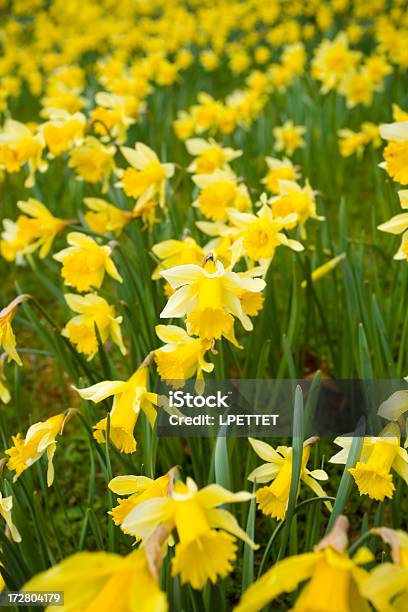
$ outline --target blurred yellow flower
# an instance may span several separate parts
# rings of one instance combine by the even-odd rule
[[[166,597],[160,589],[156,578],[152,575],[144,549],[138,549],[123,557],[113,553],[99,551],[95,552],[81,552],[73,554],[56,565],[33,577],[24,586],[22,591],[38,591],[46,592],[63,590],[64,594],[64,608],[68,611],[86,611],[97,610],[101,612],[107,612],[113,609],[131,612],[167,612],[168,607]]]
[[[303,126],[295,126],[292,120],[287,120],[282,126],[273,128],[272,132],[275,139],[274,148],[277,151],[282,151],[287,155],[291,156],[298,148],[304,147],[304,143],[303,136],[307,129]]]
[[[103,144],[97,139],[91,136],[89,136],[84,139],[83,143],[71,149],[68,166],[74,169],[77,174],[77,179],[92,183],[103,182],[103,190],[106,191],[108,186],[108,182],[114,168],[114,157],[116,150],[114,146],[107,146]]]
[[[85,197],[84,200],[85,205],[91,210],[85,213],[85,220],[90,229],[96,233],[104,234],[105,233],[112,232],[117,236],[119,236],[124,228],[132,219],[132,213],[129,211],[121,209],[107,201],[100,198]]]
[[[174,165],[169,163],[161,163],[159,159],[152,149],[140,142],[136,144],[134,149],[127,147],[121,147],[121,151],[126,160],[131,166],[124,171],[117,185],[123,188],[126,195],[134,198],[141,204],[154,199],[158,200],[160,206],[164,206],[165,200],[165,191],[166,179],[171,178],[174,173]]]

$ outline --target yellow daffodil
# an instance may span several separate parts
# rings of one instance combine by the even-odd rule
[[[15,472],[14,481],[16,481],[23,471],[27,469],[37,461],[46,453],[48,462],[47,479],[48,486],[52,485],[54,478],[53,458],[55,453],[57,441],[57,436],[62,434],[67,420],[73,415],[73,411],[69,410],[65,413],[62,413],[45,420],[32,425],[28,429],[24,438],[19,434],[12,436],[13,446],[4,452],[9,456],[7,464],[8,468]]]
[[[367,107],[371,105],[375,88],[375,84],[367,70],[364,68],[358,71],[353,70],[346,75],[342,81],[338,89],[339,92],[346,97],[346,106],[349,108],[354,108],[357,104],[362,104]]]
[[[322,41],[315,51],[312,63],[312,76],[322,83],[321,93],[326,93],[332,89],[336,88],[345,75],[354,68],[360,56],[360,52],[349,50],[347,36],[344,32],[340,32],[333,40],[325,39]]]
[[[287,120],[282,126],[273,128],[273,135],[275,139],[274,149],[277,151],[281,151],[290,157],[299,148],[304,147],[304,143],[303,136],[307,129],[303,126],[295,126],[292,120]]]
[[[43,259],[47,256],[57,235],[63,231],[70,223],[70,221],[58,218],[52,215],[45,205],[31,197],[27,201],[21,201],[17,202],[18,208],[26,214],[18,217],[15,228],[12,232],[3,234],[0,244],[0,250],[4,257],[9,260],[16,259],[28,253],[32,253],[39,248],[39,257]]]
[[[152,253],[162,262],[156,267],[151,278],[156,279],[160,278],[160,271],[174,266],[188,264],[201,264],[205,256],[203,249],[199,246],[193,238],[189,236],[185,236],[182,240],[176,240],[172,239],[161,241],[152,247]]]
[[[321,221],[324,220],[324,217],[317,215],[316,207],[315,194],[307,180],[304,187],[293,181],[283,180],[279,180],[278,183],[279,190],[278,195],[271,199],[271,206],[274,216],[282,218],[286,218],[290,215],[295,213],[301,230],[301,236],[304,240],[306,236],[305,227],[306,221],[310,218]]]
[[[97,328],[102,344],[110,337],[115,344],[119,347],[123,355],[127,354],[123,341],[120,326],[122,320],[122,316],[116,317],[115,308],[109,304],[105,299],[93,293],[90,293],[83,296],[72,294],[66,294],[65,299],[70,309],[79,314],[69,321],[62,331],[62,335],[68,338],[76,347],[79,352],[85,354],[90,361],[98,351],[98,341],[95,328]]]
[[[23,591],[38,591],[43,592],[64,591],[64,609],[68,612],[82,612],[94,610],[101,612],[108,612],[113,609],[130,612],[167,612],[168,607],[165,594],[160,590],[156,577],[153,576],[144,550],[139,549],[123,557],[116,554],[99,551],[95,552],[80,552],[72,555],[56,565],[30,579],[23,587]]]
[[[385,162],[381,165],[394,180],[403,185],[408,185],[408,121],[398,123],[386,124],[380,126],[380,133],[382,138],[389,142],[384,150],[384,156]]]
[[[61,274],[66,285],[73,286],[79,291],[87,291],[92,288],[100,288],[104,280],[105,272],[118,282],[122,282],[122,278],[119,274],[111,257],[112,249],[109,245],[100,246],[94,239],[87,235],[79,232],[71,232],[67,237],[67,241],[70,246],[54,255],[54,259],[62,263],[62,269]]]
[[[132,213],[129,211],[123,210],[110,203],[105,200],[98,198],[92,198],[88,197],[83,200],[89,211],[85,213],[85,219],[87,224],[92,231],[103,234],[109,232],[113,232],[116,236],[120,235],[123,229],[132,219]]]
[[[382,501],[386,498],[392,498],[395,487],[391,471],[392,469],[408,484],[408,454],[406,450],[400,447],[400,429],[396,423],[389,423],[379,437],[365,437],[360,459],[354,467],[349,470],[358,487],[360,495],[367,495],[372,499]],[[335,443],[342,447],[341,451],[328,460],[332,463],[345,464],[352,444],[352,437],[339,437],[335,439]]]
[[[14,542],[18,543],[22,541],[21,536],[18,530],[14,524],[12,518],[13,499],[12,496],[3,497],[0,491],[0,514],[5,521],[8,530]]]
[[[197,158],[188,166],[188,171],[197,174],[210,174],[218,169],[222,170],[228,168],[228,163],[242,155],[242,151],[233,149],[229,147],[223,147],[212,139],[206,140],[198,138],[190,139],[185,142],[188,153]]]
[[[198,379],[203,379],[203,371],[208,372],[213,372],[214,364],[205,361],[205,354],[211,347],[211,341],[206,339],[196,338],[191,337],[184,329],[174,325],[157,325],[156,330],[157,336],[166,344],[154,352],[158,372],[161,379],[170,383],[174,386],[178,387],[183,385],[184,381],[196,374]]]
[[[68,151],[74,146],[81,144],[85,135],[86,117],[82,113],[78,112],[72,115],[66,111],[61,109],[47,109],[42,113],[47,116],[49,120],[42,124],[41,128],[45,144],[49,151],[49,157],[56,157]]]
[[[159,202],[160,206],[164,206],[165,200],[165,190],[166,180],[174,175],[174,165],[169,163],[161,163],[155,152],[151,148],[140,142],[136,144],[134,149],[127,147],[122,147],[121,151],[126,160],[131,166],[124,171],[118,186],[122,187],[127,196],[135,198],[139,204],[141,204],[155,199]]]
[[[263,483],[273,481],[270,485],[257,489],[256,498],[259,509],[265,514],[280,520],[285,518],[289,497],[292,473],[293,448],[279,445],[276,450],[268,444],[262,441],[248,438],[251,445],[258,456],[268,462],[252,471],[248,478],[251,482]],[[311,446],[313,439],[304,442],[300,480],[305,484],[319,497],[327,496],[317,480],[327,480],[328,476],[324,470],[319,469],[311,471],[307,469]],[[330,503],[325,502],[326,506],[331,509]]]
[[[376,528],[371,531],[376,535],[380,536],[391,548],[391,554],[393,563],[387,562],[382,563],[373,569],[368,578],[363,585],[362,591],[366,598],[369,599],[376,609],[382,612],[403,612],[407,609],[408,601],[408,534],[400,530],[395,530],[388,528]]]
[[[367,548],[360,548],[354,557],[350,558],[347,551],[347,540],[348,520],[343,516],[339,516],[332,531],[315,547],[314,551],[286,558],[276,564],[246,590],[234,612],[257,612],[282,594],[294,591],[302,582],[309,581],[303,588],[292,609],[301,612],[350,612],[354,610],[369,611],[367,599],[363,593],[364,584],[369,575],[367,571],[358,566],[371,562],[374,556]]]
[[[209,579],[214,584],[219,577],[224,577],[231,572],[236,555],[236,538],[241,539],[250,546],[255,547],[253,543],[231,513],[224,509],[217,507],[226,504],[247,501],[253,496],[245,491],[233,493],[216,484],[209,485],[200,490],[191,478],[187,478],[186,484],[179,482],[175,482],[173,489],[167,497],[161,496],[149,499],[135,507],[126,517],[121,526],[128,533],[147,541],[156,527],[161,524],[166,527],[168,532],[177,531],[178,539],[172,564],[172,574],[180,577],[182,585],[189,582],[194,589],[202,589]]]
[[[263,198],[263,203],[256,215],[249,213],[241,213],[230,209],[228,212],[231,223],[241,231],[242,245],[245,252],[253,261],[266,260],[270,260],[273,256],[277,247],[281,245],[286,246],[295,251],[303,251],[303,246],[297,241],[289,238],[281,231],[286,228],[291,229],[296,225],[298,218],[297,214],[293,212],[284,217],[274,216],[272,209]]]
[[[101,136],[104,141],[105,137],[108,140],[113,137],[118,143],[122,144],[126,139],[128,129],[135,121],[134,116],[138,110],[137,99],[129,96],[122,96],[105,92],[98,92],[95,96],[96,107],[91,113],[91,118],[94,124],[95,132]]]
[[[286,158],[282,160],[271,157],[266,157],[266,161],[268,168],[268,174],[262,179],[262,183],[265,184],[267,190],[276,195],[279,191],[279,180],[295,181],[299,178],[299,174],[296,168],[289,159]]]
[[[82,180],[91,183],[98,183],[102,181],[103,185],[103,191],[107,191],[109,179],[115,167],[114,162],[114,157],[116,150],[114,146],[108,146],[103,144],[97,139],[91,136],[87,136],[81,144],[71,149],[68,166],[74,169],[77,175],[78,180]]]
[[[14,360],[17,364],[21,366],[22,362],[16,350],[16,341],[11,324],[16,314],[18,305],[30,299],[30,296],[26,295],[21,295],[16,298],[7,306],[0,311],[0,348],[3,348],[8,357],[8,361]]]
[[[34,176],[36,171],[44,172],[47,168],[47,163],[42,159],[42,155],[44,144],[40,134],[33,134],[31,130],[24,124],[14,120],[8,119],[0,132],[0,168],[4,168],[8,173],[18,172],[27,163],[29,171],[28,177],[25,183],[25,187],[32,187],[35,181]]]
[[[186,323],[188,332],[201,338],[210,339],[218,339],[223,335],[229,338],[233,333],[234,317],[238,318],[246,330],[251,330],[253,326],[250,319],[244,312],[238,294],[244,290],[251,292],[261,292],[266,285],[262,279],[243,277],[234,272],[225,269],[220,261],[214,262],[210,256],[202,266],[191,264],[179,266],[162,271],[161,274],[175,291],[160,314],[161,318],[183,317],[187,315]]]
[[[115,477],[108,484],[110,490],[119,496],[127,496],[125,499],[117,498],[118,505],[112,509],[110,513],[115,524],[122,527],[124,521],[130,512],[134,508],[149,499],[161,497],[166,497],[169,493],[170,486],[173,486],[171,470],[163,476],[153,479],[143,476],[138,476],[128,475]]]
[[[136,449],[136,441],[134,437],[134,429],[141,410],[144,412],[152,428],[156,418],[156,412],[154,405],[158,404],[158,395],[147,390],[149,371],[149,365],[142,364],[127,381],[104,381],[83,389],[76,389],[81,398],[98,403],[113,395],[113,404],[110,413],[110,437],[114,445],[123,453],[133,453]],[[107,418],[103,418],[95,425],[94,437],[98,442],[103,443],[105,439],[104,433],[107,429]]]
[[[197,199],[193,202],[193,206],[198,207],[204,216],[217,221],[225,221],[227,218],[227,208],[234,208],[241,211],[246,210],[250,207],[250,197],[244,184],[238,184],[237,179],[231,170],[217,170],[210,174],[198,174],[193,176],[194,183],[201,189]]]

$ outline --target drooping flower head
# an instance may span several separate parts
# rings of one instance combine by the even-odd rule
[[[258,456],[268,462],[252,471],[248,478],[251,482],[264,483],[272,481],[270,484],[259,489],[256,494],[256,498],[259,508],[264,514],[269,515],[279,520],[284,520],[288,504],[292,475],[293,448],[279,445],[276,450],[268,444],[262,441],[249,438],[248,440]],[[317,496],[322,497],[327,496],[318,481],[328,479],[326,472],[320,469],[310,471],[307,467],[310,454],[311,444],[314,440],[313,438],[304,442],[300,480],[311,489]],[[331,509],[330,503],[326,502],[326,506]]]
[[[16,342],[13,330],[11,324],[16,314],[18,305],[30,299],[30,296],[26,295],[21,295],[16,298],[7,306],[0,311],[0,348],[4,349],[4,350],[8,356],[8,361],[14,360],[17,364],[21,366],[22,362],[16,350]]]
[[[19,434],[12,437],[13,442],[13,446],[4,452],[9,456],[7,464],[8,468],[15,472],[14,481],[16,481],[23,471],[27,469],[42,457],[45,452],[48,461],[47,482],[48,486],[52,485],[54,478],[53,458],[55,453],[57,442],[56,437],[62,434],[66,423],[73,414],[73,410],[69,410],[65,413],[62,413],[40,422],[34,424],[30,426],[24,438]]]
[[[151,357],[141,365],[127,381],[103,381],[86,388],[76,390],[83,399],[98,403],[112,396],[114,397],[110,417],[109,434],[113,444],[123,453],[133,453],[136,449],[136,440],[134,436],[134,431],[140,412],[144,412],[152,428],[156,418],[156,411],[154,406],[158,404],[157,394],[147,391],[148,384],[149,368]],[[107,418],[103,418],[95,425],[94,438],[102,444],[105,440],[105,433],[108,427]]]

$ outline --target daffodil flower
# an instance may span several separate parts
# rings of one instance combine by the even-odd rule
[[[242,151],[233,149],[229,147],[223,147],[212,139],[207,141],[201,138],[193,138],[187,140],[185,144],[188,152],[196,158],[187,168],[188,171],[197,174],[210,174],[218,169],[229,169],[228,163],[242,155]]]
[[[256,498],[260,511],[281,521],[285,518],[288,505],[292,474],[293,448],[279,445],[276,450],[267,443],[251,438],[247,439],[258,456],[268,462],[253,470],[248,477],[250,481],[258,483],[266,483],[272,481],[270,485],[260,488],[256,493]],[[308,470],[307,465],[309,459],[311,444],[316,440],[312,438],[304,442],[300,480],[311,489],[318,497],[325,497],[326,493],[317,481],[324,481],[328,479],[327,473],[323,469]],[[325,502],[326,507],[331,511],[331,506],[330,502]]]
[[[382,563],[373,569],[369,576],[363,585],[362,591],[366,598],[369,599],[376,609],[382,612],[405,612],[408,605],[408,534],[400,530],[395,530],[388,528],[375,528],[371,532],[381,537],[385,542],[391,546],[391,554],[393,563],[387,562]]]
[[[131,96],[124,96],[101,91],[95,94],[96,107],[91,113],[91,119],[93,120],[95,132],[101,135],[102,140],[113,138],[120,144],[126,141],[128,128],[136,121],[134,115],[142,110],[142,107],[135,97]]]
[[[307,180],[304,188],[294,181],[286,180],[278,180],[278,186],[279,190],[278,195],[271,199],[270,203],[274,217],[285,218],[292,214],[297,214],[297,222],[300,226],[302,240],[306,238],[305,225],[308,219],[311,218],[320,221],[324,221],[324,217],[317,215],[315,193]]]
[[[208,372],[213,372],[214,364],[205,361],[205,354],[211,347],[211,341],[204,339],[191,337],[184,329],[174,325],[159,325],[155,327],[157,336],[166,344],[154,352],[157,368],[160,378],[176,387],[182,386],[186,380],[196,374],[198,380],[203,380],[203,371]]]
[[[90,229],[95,232],[102,234],[112,232],[117,236],[120,236],[124,228],[132,219],[132,213],[129,211],[123,210],[100,198],[89,198],[84,198],[84,202],[89,211],[85,213],[85,220]]]
[[[274,147],[276,151],[283,151],[290,156],[294,153],[296,149],[303,147],[305,143],[303,139],[303,136],[307,129],[303,126],[295,126],[292,120],[288,120],[281,126],[275,127],[273,130],[273,135],[275,139],[275,143]]]
[[[203,266],[189,264],[168,269],[160,273],[167,280],[172,288],[176,290],[161,313],[161,318],[182,317],[186,315],[187,329],[189,333],[207,339],[217,339],[223,336],[230,337],[233,332],[234,316],[238,318],[246,330],[251,330],[253,326],[251,321],[244,311],[238,295],[243,291],[260,292],[265,286],[265,280],[240,276],[236,273],[225,269],[222,263],[208,258]]]
[[[133,453],[136,449],[136,441],[134,437],[134,430],[140,411],[144,412],[153,428],[156,417],[156,412],[154,405],[158,404],[158,395],[147,390],[149,370],[149,365],[142,364],[127,381],[103,381],[86,388],[76,390],[83,399],[98,403],[112,396],[114,397],[113,404],[110,414],[110,437],[114,445],[123,453]],[[107,418],[103,418],[95,426],[94,438],[100,443],[104,443],[107,426]]]
[[[45,144],[49,151],[48,158],[54,158],[68,151],[74,146],[79,146],[82,142],[84,138],[86,123],[86,118],[84,114],[79,112],[72,114],[63,109],[45,109],[44,114],[50,119],[41,125],[41,130]]]
[[[360,548],[352,559],[347,552],[347,539],[348,521],[345,516],[339,516],[336,521],[332,531],[315,547],[315,551],[289,557],[277,563],[246,590],[234,612],[257,612],[276,599],[279,595],[296,590],[301,583],[308,582],[303,588],[292,609],[301,612],[350,612],[354,610],[369,611],[367,599],[362,592],[369,573],[359,566],[373,561],[373,554],[366,548]]]
[[[70,158],[68,164],[69,167],[74,169],[77,175],[77,180],[93,183],[97,183],[102,181],[102,189],[105,193],[108,188],[110,176],[115,168],[114,157],[116,151],[115,147],[102,144],[97,138],[88,135],[81,144],[72,148],[70,152]]]
[[[16,298],[7,306],[0,311],[0,348],[3,348],[8,356],[8,361],[14,360],[17,364],[21,366],[22,362],[16,350],[16,341],[11,324],[16,314],[18,305],[30,299],[30,296],[26,295],[21,295]]]
[[[385,497],[392,498],[395,488],[391,468],[408,484],[408,454],[406,450],[400,447],[400,429],[396,423],[389,423],[384,429],[379,437],[365,437],[360,459],[353,468],[349,470],[357,485],[361,495],[365,494],[376,500],[383,501]],[[334,442],[343,448],[330,459],[330,463],[346,464],[353,437],[337,437]]]
[[[136,199],[139,205],[155,199],[159,201],[160,206],[164,207],[165,199],[165,188],[166,180],[174,175],[174,164],[168,163],[161,163],[155,152],[144,144],[140,142],[136,144],[134,149],[127,147],[121,147],[121,152],[131,167],[126,169],[123,173],[120,180],[117,185],[121,187],[127,195]]]
[[[15,472],[14,479],[15,482],[23,471],[27,469],[37,461],[46,453],[48,462],[47,479],[48,486],[52,485],[54,478],[53,458],[55,453],[57,441],[56,440],[57,436],[62,434],[66,423],[74,413],[71,409],[66,412],[52,417],[44,421],[31,425],[27,431],[25,438],[19,434],[12,436],[13,446],[4,452],[9,456],[7,464],[7,468]]]
[[[39,248],[39,257],[42,259],[47,256],[57,235],[63,231],[70,223],[70,221],[58,218],[52,215],[45,205],[30,197],[27,201],[21,201],[17,202],[18,208],[28,216],[20,216],[17,220],[18,234],[18,238],[27,244],[30,253]]]
[[[71,612],[82,610],[125,610],[131,612],[167,612],[168,607],[165,593],[160,590],[157,579],[151,572],[145,550],[139,548],[125,557],[116,554],[99,551],[95,552],[81,552],[73,554],[56,565],[33,577],[23,586],[22,591],[38,591],[43,592],[64,591],[64,609]]]
[[[123,281],[111,257],[112,249],[109,245],[100,246],[94,239],[87,235],[79,232],[71,232],[67,237],[67,241],[70,246],[54,255],[54,259],[62,263],[62,269],[61,273],[66,285],[73,286],[79,291],[87,291],[92,288],[100,288],[104,280],[105,272],[119,282]]]
[[[227,221],[227,209],[232,208],[242,211],[248,210],[252,204],[245,184],[238,184],[238,179],[230,169],[226,170],[219,169],[210,174],[197,174],[192,177],[195,184],[200,188],[200,192],[196,200],[193,202],[193,206],[199,208],[204,216],[215,221]]]
[[[68,338],[77,348],[79,352],[87,355],[88,360],[92,359],[98,350],[98,341],[95,330],[97,327],[102,344],[110,337],[115,344],[120,348],[122,354],[126,355],[126,349],[123,342],[120,326],[122,320],[122,316],[116,317],[115,308],[109,304],[105,299],[93,293],[81,296],[74,294],[66,294],[65,299],[69,307],[75,312],[80,313],[68,322],[62,331],[62,335]]]
[[[13,500],[12,496],[3,497],[0,491],[0,514],[6,522],[6,525],[14,542],[18,543],[22,541],[21,535],[16,527],[13,522],[12,517]]]
[[[279,180],[295,181],[300,177],[297,169],[288,158],[281,159],[270,157],[266,157],[266,161],[268,168],[267,175],[262,179],[262,183],[265,184],[267,190],[276,195],[279,191]]]
[[[377,413],[380,417],[387,419],[389,421],[399,422],[403,431],[406,430],[406,438],[404,446],[406,449],[408,446],[408,419],[405,418],[405,429],[404,426],[404,420],[403,415],[408,412],[408,390],[400,390],[395,392],[379,406]]]
[[[254,261],[270,260],[273,256],[277,248],[282,245],[290,248],[295,251],[299,252],[304,249],[303,245],[297,241],[289,238],[283,233],[282,229],[289,229],[294,227],[298,221],[298,217],[297,213],[293,212],[283,217],[275,216],[270,206],[262,199],[263,203],[257,214],[239,212],[231,209],[228,213],[231,223],[241,231],[242,244],[244,252]]]
[[[382,138],[388,141],[388,143],[384,150],[384,162],[380,164],[393,179],[402,185],[408,185],[408,121],[386,124],[380,126],[380,133]]]
[[[232,514],[219,506],[226,504],[246,501],[252,498],[252,494],[242,491],[237,493],[233,493],[216,484],[209,485],[200,490],[191,478],[187,478],[186,484],[176,482],[173,489],[167,497],[162,496],[149,499],[135,507],[126,517],[121,526],[127,532],[148,542],[158,525],[166,526],[168,533],[177,530],[178,540],[172,565],[172,575],[180,575],[181,584],[190,583],[194,589],[202,589],[208,580],[215,583],[219,577],[225,577],[232,569],[232,564],[236,556],[236,537],[255,549],[255,544],[240,527]]]
[[[4,168],[9,173],[17,172],[27,163],[29,171],[29,175],[25,182],[25,187],[32,187],[35,182],[35,171],[45,172],[48,166],[47,162],[41,158],[44,146],[43,140],[41,134],[35,134],[24,124],[8,118],[5,123],[3,128],[0,132],[0,168]]]
[[[152,248],[153,253],[161,262],[155,269],[152,275],[153,279],[160,279],[160,271],[174,266],[188,264],[195,264],[200,265],[205,257],[205,252],[192,237],[187,236],[180,240],[168,239],[155,244]]]
[[[122,527],[124,521],[130,512],[137,506],[149,499],[153,498],[164,497],[169,494],[169,487],[172,486],[172,473],[171,469],[166,475],[153,479],[143,476],[125,475],[113,478],[108,485],[110,490],[118,495],[127,497],[117,499],[118,505],[112,509],[110,513],[115,524]]]

